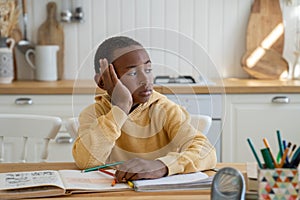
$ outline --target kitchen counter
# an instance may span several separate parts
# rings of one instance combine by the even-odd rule
[[[245,79],[239,79],[229,78],[231,79],[215,80],[214,83],[207,86],[203,85],[196,85],[190,86],[182,84],[173,84],[161,86],[156,84],[154,87],[156,91],[166,94],[170,94],[174,93],[179,94],[189,94],[193,93],[202,94],[221,94],[225,93],[230,94],[240,94],[263,93],[300,93],[300,80],[267,80]],[[63,80],[59,81],[50,82],[30,81],[15,81],[10,84],[0,84],[0,94],[74,94],[87,94],[100,93],[104,92],[95,85],[94,81],[90,80]]]

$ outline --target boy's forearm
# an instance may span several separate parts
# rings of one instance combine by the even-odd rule
[[[116,140],[118,139],[121,134],[121,127],[124,120],[125,122],[124,116],[127,117],[124,113],[120,115],[120,111],[122,113],[119,108],[114,107],[106,116],[101,116],[95,120],[96,119],[89,119],[89,115],[82,114],[79,119],[80,123],[80,127],[78,133],[78,137],[74,143],[73,148],[73,156],[75,161],[79,168],[86,168],[91,167],[105,163],[111,152]]]
[[[104,164],[110,154],[111,151],[114,145],[114,142],[106,140],[105,138],[100,138],[92,134],[90,136],[82,137],[84,138],[78,137],[74,143],[72,152],[73,154],[74,159],[77,165],[80,169],[83,169],[93,167],[99,165]]]

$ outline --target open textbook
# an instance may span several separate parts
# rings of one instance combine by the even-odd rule
[[[57,171],[53,170],[44,170],[42,171],[14,172],[8,173],[0,173],[0,199],[8,199],[36,197],[57,196],[64,195],[68,195],[73,193],[96,192],[116,191],[127,190],[131,190],[128,184],[120,183],[112,187],[111,185],[113,178],[110,176],[102,173],[98,171],[83,173],[79,170],[61,170]]]
[[[148,191],[178,190],[185,189],[209,189],[211,184],[212,178],[201,172],[186,174],[175,175],[151,180],[143,180],[133,181],[135,188],[131,188],[128,184],[122,183],[118,183],[112,187],[111,185],[113,177],[99,171],[95,171],[84,173],[79,170],[44,170],[42,171],[12,172],[4,173],[0,173],[0,199],[14,199],[38,197],[58,196],[63,195],[69,195],[73,193],[100,192],[120,191],[125,190]],[[107,170],[113,173],[114,173],[114,170]]]

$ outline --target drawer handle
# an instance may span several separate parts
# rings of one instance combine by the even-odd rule
[[[63,144],[71,144],[73,142],[73,138],[72,137],[64,136],[60,136],[62,137],[58,137],[56,140],[56,143]]]
[[[273,98],[272,99],[272,103],[287,104],[290,102],[289,98],[285,96],[277,96]]]
[[[34,102],[33,101],[31,98],[23,97],[22,98],[18,98],[15,100],[15,104],[20,105],[30,105]]]

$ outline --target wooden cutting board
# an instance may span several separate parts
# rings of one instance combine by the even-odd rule
[[[246,44],[247,50],[251,50],[257,48],[258,46],[262,46],[262,43],[267,40],[270,39],[272,44],[270,48],[282,54],[284,45],[284,32],[278,36],[273,31],[277,28],[283,25],[283,19],[281,10],[279,0],[254,0],[252,6],[250,15],[248,23],[246,40],[247,40]],[[275,36],[275,41],[271,39],[271,35]]]
[[[288,63],[279,53],[274,50],[270,49],[265,49],[263,54],[260,55],[259,60],[256,60],[255,55],[253,59],[252,56],[253,52],[249,51],[244,55],[242,59],[242,63],[243,69],[247,72],[252,76],[256,78],[263,79],[278,79],[282,78],[287,75],[288,71]],[[255,62],[252,65],[251,62]]]
[[[59,46],[59,50],[57,53],[57,60],[58,74],[58,78],[59,80],[63,78],[64,66],[64,33],[63,28],[59,22],[56,18],[57,7],[55,2],[49,2],[47,5],[47,18],[45,22],[41,24],[41,25],[38,30],[38,45],[57,45]]]
[[[288,63],[282,56],[284,45],[284,30],[283,19],[279,0],[254,0],[252,6],[250,15],[248,23],[246,39],[246,51],[242,59],[242,68],[252,76],[259,79],[277,79],[288,73]],[[249,56],[253,57],[253,53],[258,49],[263,49],[264,53],[255,58],[255,65],[248,65]]]

